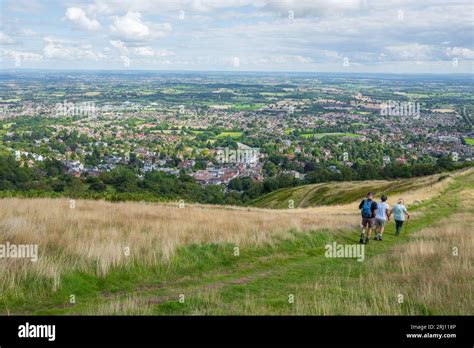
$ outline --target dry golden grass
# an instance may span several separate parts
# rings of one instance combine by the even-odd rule
[[[125,265],[130,262],[152,265],[169,261],[178,247],[196,243],[230,243],[241,246],[246,245],[258,246],[272,241],[277,236],[287,237],[290,230],[301,232],[318,229],[339,230],[357,226],[359,219],[356,203],[347,205],[301,209],[281,210],[195,205],[187,205],[183,208],[170,204],[142,203],[114,203],[102,201],[78,200],[72,210],[69,206],[69,199],[32,199],[6,198],[0,200],[0,243],[38,244],[39,259],[36,263],[26,259],[6,259],[0,262],[1,283],[0,290],[14,289],[17,284],[25,282],[29,277],[50,279],[52,288],[57,289],[61,282],[61,275],[76,270],[96,273],[101,276],[106,275],[112,266]],[[426,188],[403,195],[407,203],[430,198],[440,193],[450,183],[450,178]]]
[[[85,315],[151,315],[153,314],[151,306],[146,302],[146,299],[138,296],[131,295],[124,299],[117,297],[109,301],[100,304],[86,311]]]
[[[168,204],[126,203],[114,203],[102,201],[77,201],[73,209],[69,208],[69,199],[31,199],[9,198],[0,200],[0,243],[31,244],[38,244],[40,259],[35,263],[25,259],[5,259],[0,264],[3,287],[11,288],[19,281],[25,280],[28,275],[51,278],[54,289],[59,285],[62,273],[74,270],[89,271],[94,268],[99,275],[105,275],[111,267],[133,262],[149,265],[169,261],[178,247],[195,243],[232,243],[236,245],[260,245],[271,242],[274,236],[284,236],[291,230],[302,232],[317,229],[340,229],[358,223],[357,214],[350,212],[334,213],[331,208],[320,208],[311,212],[303,210],[283,211],[237,208],[226,208],[215,206],[187,205],[183,208]]]

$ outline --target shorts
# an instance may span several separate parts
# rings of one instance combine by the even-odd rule
[[[379,219],[375,219],[375,226],[378,227],[384,227],[386,222],[386,220]]]
[[[367,227],[371,228],[373,227],[375,218],[364,218],[363,216],[362,221],[362,227],[364,227],[369,226]]]

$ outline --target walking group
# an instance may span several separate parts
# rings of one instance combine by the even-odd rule
[[[387,200],[387,195],[382,195],[379,203],[375,202],[373,193],[369,192],[364,200],[363,199],[359,205],[361,212],[362,218],[360,242],[362,244],[368,244],[371,237],[373,229],[375,225],[375,240],[382,241],[386,223],[389,222],[392,215],[396,225],[396,236],[399,236],[406,218],[408,220],[410,216],[402,198],[398,198],[398,202],[391,210]]]

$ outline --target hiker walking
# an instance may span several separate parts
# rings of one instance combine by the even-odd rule
[[[360,211],[361,209],[362,221],[362,226],[360,239],[360,243],[368,244],[369,240],[371,236],[375,218],[375,213],[377,209],[377,203],[373,199],[373,193],[369,192],[366,199],[362,200],[359,206]],[[368,231],[367,235],[364,240],[365,232],[366,227]]]
[[[375,226],[376,234],[374,239],[377,240],[382,241],[383,231],[384,233],[385,223],[390,220],[389,211],[390,207],[389,206],[386,202],[387,200],[387,196],[382,194],[381,198],[381,202],[377,204],[377,212],[375,218]]]
[[[393,208],[390,212],[389,215],[393,214],[396,225],[396,236],[399,236],[406,217],[407,219],[411,218],[404,204],[403,198],[399,198],[398,202]]]

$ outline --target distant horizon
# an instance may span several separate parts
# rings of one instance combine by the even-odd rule
[[[406,75],[411,76],[422,75],[435,76],[439,75],[444,76],[472,76],[474,79],[474,72],[462,72],[458,73],[448,72],[402,72],[398,73],[394,72],[359,72],[327,71],[285,71],[263,70],[195,70],[173,69],[122,69],[92,68],[85,69],[71,68],[0,68],[0,72],[32,72],[36,71],[41,72],[105,72],[128,73],[140,72],[165,73],[230,73],[234,74],[245,73],[268,74],[274,74],[278,75],[287,74],[299,74],[348,75],[385,75],[402,76]]]

